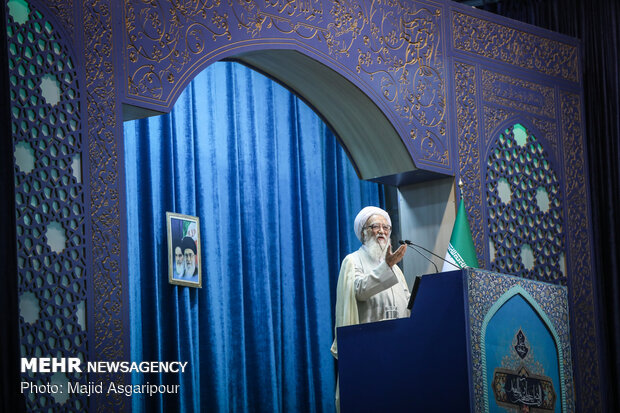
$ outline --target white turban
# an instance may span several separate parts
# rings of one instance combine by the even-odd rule
[[[372,206],[369,206],[362,209],[358,214],[355,219],[354,224],[354,230],[357,237],[362,242],[362,234],[363,228],[369,218],[374,215],[380,215],[384,217],[387,221],[391,227],[391,220],[387,212],[380,208]]]

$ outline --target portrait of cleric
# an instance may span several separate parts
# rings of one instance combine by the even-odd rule
[[[201,288],[201,272],[199,218],[191,216],[168,212],[166,213],[167,225],[168,255],[169,269],[168,279],[171,284],[197,287]]]

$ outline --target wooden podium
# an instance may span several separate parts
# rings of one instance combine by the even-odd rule
[[[468,269],[423,276],[414,299],[410,318],[385,321],[338,328],[338,335],[341,412],[503,412],[526,407],[532,412],[574,412],[574,394],[568,320],[567,288],[481,270]]]

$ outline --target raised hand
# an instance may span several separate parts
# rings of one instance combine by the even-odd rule
[[[407,248],[406,244],[402,244],[396,251],[392,253],[392,248],[390,244],[388,248],[386,251],[385,262],[389,265],[387,266],[391,267],[395,265],[402,260],[405,254]]]

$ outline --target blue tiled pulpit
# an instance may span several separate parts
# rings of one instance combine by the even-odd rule
[[[541,412],[575,412],[567,292],[565,287],[481,270],[469,269],[422,276],[409,318],[338,328],[341,412],[501,412],[518,411]]]

